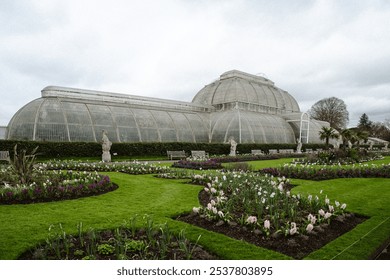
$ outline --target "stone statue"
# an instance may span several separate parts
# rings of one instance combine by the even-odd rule
[[[374,143],[375,142],[371,141],[369,143],[369,148],[367,149],[372,150],[373,149],[373,145]]]
[[[388,149],[388,143],[389,142],[385,143],[384,150],[387,151]]]
[[[105,130],[103,130],[102,133],[102,161],[105,162],[111,162],[111,156],[110,151],[112,144],[112,143],[109,139]]]
[[[300,138],[298,139],[297,140],[298,143],[297,147],[296,152],[300,154],[301,153],[302,153],[301,149],[302,151],[302,143]]]
[[[340,143],[342,140],[341,136],[339,134],[335,141],[334,148],[336,150],[338,150],[340,147]]]
[[[237,143],[232,136],[229,141],[230,145],[230,154],[228,155],[232,156],[236,156],[236,151]]]

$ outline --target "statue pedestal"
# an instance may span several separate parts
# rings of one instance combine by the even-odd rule
[[[103,151],[102,157],[102,161],[105,162],[111,162],[111,155],[109,151]]]

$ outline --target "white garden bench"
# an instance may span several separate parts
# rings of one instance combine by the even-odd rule
[[[251,154],[254,155],[262,155],[265,153],[261,150],[251,150]]]
[[[280,149],[279,152],[282,153],[294,153],[294,149]]]
[[[204,152],[206,151],[197,150],[193,150],[195,151],[191,151],[191,157],[196,158],[207,158],[209,156],[208,153]]]
[[[0,151],[0,161],[6,161],[10,162],[10,158],[9,151]]]
[[[181,159],[186,158],[186,155],[184,150],[180,151],[167,151],[167,155],[170,160],[177,159]]]

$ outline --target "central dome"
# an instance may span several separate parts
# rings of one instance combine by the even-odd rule
[[[218,109],[228,109],[235,106],[245,110],[278,114],[301,112],[300,111],[297,101],[287,92],[274,86],[273,82],[263,77],[250,74],[236,70],[232,70],[222,74],[218,80],[212,83],[207,85],[197,93],[191,102],[206,105],[211,105]]]

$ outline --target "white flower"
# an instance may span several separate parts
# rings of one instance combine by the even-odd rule
[[[225,182],[227,178],[226,175],[223,175],[223,179]]]
[[[218,191],[214,188],[211,188],[210,191],[210,192],[214,194]]]
[[[217,214],[218,212],[217,208],[213,207],[212,206],[212,210],[213,214]]]
[[[291,222],[290,236],[291,235],[295,235],[293,234],[297,233],[297,229],[296,224],[295,222]]]
[[[312,199],[312,195],[309,195],[308,198],[309,201],[313,200]]]
[[[216,204],[217,203],[213,200],[210,201],[210,202],[212,206],[215,206]]]
[[[347,205],[344,203],[339,207],[344,210],[345,209]]]
[[[209,188],[205,187],[204,190],[205,192],[209,192],[210,191]]]
[[[322,216],[326,215],[325,214],[324,210],[322,209],[321,209],[317,212]]]
[[[269,220],[265,220],[264,223],[264,228],[266,229],[270,229],[270,221]]]
[[[325,200],[326,205],[327,204],[331,203],[330,202],[330,201],[327,197]]]
[[[315,224],[316,222],[316,217],[314,215],[310,214],[308,216],[308,220],[309,220],[311,224]]]
[[[249,216],[246,221],[248,224],[253,224],[257,223],[257,217],[255,216]]]
[[[207,205],[207,209],[210,210],[212,210],[213,207],[212,207],[211,203],[208,203]]]
[[[325,219],[327,219],[331,217],[333,215],[331,213],[327,212],[326,213],[324,216]]]
[[[330,205],[329,206],[329,212],[334,212],[334,206]]]
[[[306,228],[307,233],[308,232],[311,232],[312,231],[314,227],[313,224],[309,223]]]
[[[336,208],[337,207],[341,206],[339,205],[341,204],[337,201],[335,201]]]
[[[223,218],[224,217],[224,213],[222,211],[218,211],[218,213],[217,213],[219,217]]]
[[[270,198],[274,198],[275,196],[275,192],[272,192],[270,196]]]
[[[194,213],[199,213],[200,209],[200,207],[193,207],[193,209],[192,209]]]

